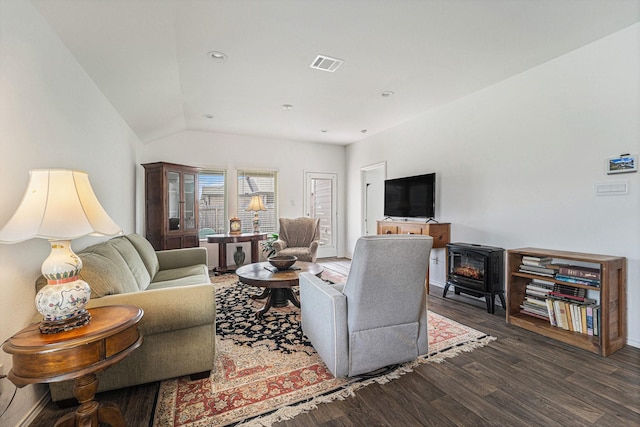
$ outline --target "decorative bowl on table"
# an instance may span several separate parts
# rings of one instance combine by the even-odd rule
[[[297,257],[295,256],[280,255],[276,255],[268,258],[268,262],[279,270],[285,270],[289,268],[297,261]]]

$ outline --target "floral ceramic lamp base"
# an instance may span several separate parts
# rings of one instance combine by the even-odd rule
[[[44,318],[40,325],[40,332],[45,333],[55,333],[66,331],[86,325],[90,320],[90,314],[84,309],[90,298],[91,290],[87,283],[79,279],[78,275],[82,268],[82,260],[72,251],[70,241],[66,240],[51,240],[51,253],[42,266],[42,272],[48,283],[37,294],[35,300],[37,310]]]
[[[260,221],[259,217],[258,212],[255,212],[255,215],[253,221],[253,229],[254,233],[260,233]]]

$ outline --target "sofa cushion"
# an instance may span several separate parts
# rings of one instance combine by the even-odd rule
[[[138,291],[138,287],[136,281],[131,272],[128,268],[124,268],[111,258],[99,253],[81,253],[79,256],[83,263],[83,267],[79,275],[81,279],[88,283],[91,288],[91,298],[99,298],[104,296]]]
[[[92,257],[90,261],[95,261],[86,267],[97,271],[86,271],[84,275],[89,274],[94,275],[103,274],[104,276],[100,281],[106,285],[109,280],[116,281],[123,281],[119,284],[115,284],[107,286],[110,289],[117,289],[122,288],[124,292],[131,292],[138,291],[139,287],[136,279],[127,263],[114,246],[111,239],[107,241],[88,247],[78,254],[83,261],[83,270],[85,269],[84,260],[87,254],[94,254],[99,255],[111,261],[110,263],[99,258]],[[92,286],[90,281],[86,280],[89,285]]]
[[[120,237],[112,238],[109,242],[116,250],[124,260],[136,280],[139,290],[145,290],[151,281],[151,277],[141,257],[136,249],[130,241],[126,237],[122,236]]]
[[[142,259],[152,280],[155,275],[156,275],[159,270],[159,262],[155,250],[149,241],[144,237],[138,234],[130,234],[125,236],[133,245]]]
[[[296,256],[299,261],[313,262],[311,253],[309,248],[303,247],[291,247],[282,250],[278,252],[278,255],[285,256]]]
[[[195,265],[191,266],[159,271],[150,285],[148,289],[157,289],[176,286],[180,286],[210,283],[210,279],[208,275],[207,267],[204,265]]]

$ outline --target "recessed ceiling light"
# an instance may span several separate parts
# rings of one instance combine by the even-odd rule
[[[325,129],[322,129],[321,131],[322,133],[326,133],[329,132]]]
[[[210,114],[202,114],[202,117],[208,119],[212,119],[214,116]]]
[[[283,104],[282,107],[282,109],[286,110],[290,110],[293,109],[293,105],[289,104]]]
[[[395,93],[392,91],[383,91],[381,94],[382,97],[390,97],[394,96]]]
[[[206,54],[208,55],[210,59],[218,61],[223,61],[227,59],[227,55],[225,53],[218,51],[211,51]]]
[[[361,133],[365,134],[363,133],[367,133],[367,129],[363,129],[362,128]]]

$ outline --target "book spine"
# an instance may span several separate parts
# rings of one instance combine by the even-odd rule
[[[558,292],[563,294],[576,296],[581,297],[586,297],[586,289],[582,288],[579,288],[569,284],[565,284],[557,283],[554,287],[553,292]]]
[[[537,306],[539,306],[545,308],[546,308],[546,302],[545,302],[542,300],[529,297],[526,297],[526,301]]]
[[[528,290],[545,293],[545,294],[551,292],[553,289],[549,287],[544,287],[538,286],[532,283],[528,285],[526,289]]]
[[[523,270],[535,273],[536,272],[542,273],[553,274],[555,273],[555,270],[548,268],[540,266],[536,266],[523,264],[520,267],[521,270]]]
[[[535,286],[539,286],[547,288],[554,288],[552,287],[556,284],[555,283],[550,281],[534,278],[536,279],[532,279],[531,283],[537,285]]]
[[[558,319],[559,326],[566,330],[568,330],[569,329],[567,321],[568,321],[567,315],[565,310],[565,306],[563,302],[561,301],[556,301],[555,304],[556,304],[557,310],[556,310],[559,314],[559,321]]]
[[[549,317],[550,324],[553,326],[557,326],[556,316],[554,311],[553,302],[551,299],[546,299],[546,303]]]
[[[568,317],[570,314],[570,331],[576,331],[575,325],[576,327],[575,319],[574,306],[570,303],[565,303],[568,313]]]
[[[563,266],[565,267],[560,267],[558,273],[562,275],[571,276],[579,278],[589,279],[599,281],[601,277],[599,270],[594,269],[582,268],[571,266]]]
[[[576,325],[573,329],[577,332],[583,333],[582,332],[582,311],[580,310],[580,306],[577,304],[573,304],[573,317],[575,320]]]
[[[548,294],[549,297],[555,297],[561,299],[574,301],[581,302],[587,304],[591,304],[596,303],[596,300],[584,297],[571,295],[560,292],[551,291]]]
[[[591,306],[587,306],[586,309],[587,330],[587,334],[590,336],[594,336],[593,323],[593,307]]]
[[[574,277],[557,274],[556,274],[555,278],[559,281],[578,284],[595,287],[599,287],[600,286],[600,282],[598,281],[594,281],[587,279],[576,278]]]
[[[553,309],[555,324],[556,327],[562,328],[562,322],[561,315],[558,304],[557,305],[556,301],[551,301]]]
[[[544,262],[550,262],[552,259],[549,257],[539,257],[533,256],[525,255],[522,257],[523,263],[524,261],[533,262],[539,262],[537,263]]]
[[[547,273],[536,271],[527,270],[520,267],[519,272],[527,274],[537,275],[547,277],[552,278],[555,276],[551,273]]]

